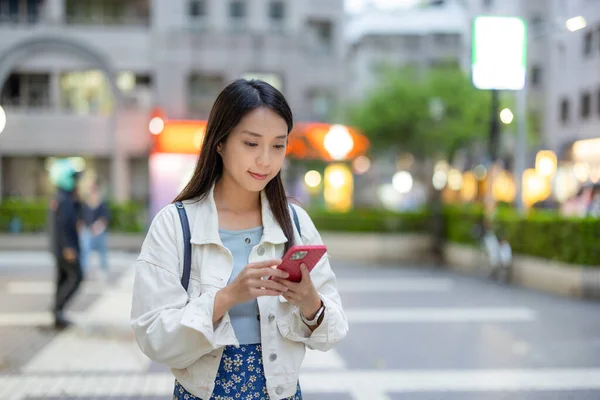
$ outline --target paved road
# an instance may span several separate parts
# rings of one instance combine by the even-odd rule
[[[561,399],[600,399],[600,304],[556,297],[458,275],[441,269],[403,266],[370,266],[334,263],[351,328],[349,337],[330,353],[308,353],[301,379],[305,399],[423,400],[526,399],[538,400]],[[91,275],[71,311],[79,325],[59,335],[44,326],[51,321],[47,311],[52,292],[50,259],[44,253],[0,253],[0,400],[42,399],[169,399],[174,381],[166,368],[150,361],[140,353],[128,328],[132,276],[130,268],[134,255],[112,254],[113,271],[111,284],[103,285]]]

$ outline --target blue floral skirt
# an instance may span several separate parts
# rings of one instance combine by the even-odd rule
[[[262,351],[260,343],[250,345],[241,345],[238,349],[234,346],[225,346],[217,375],[215,381],[215,387],[212,396],[209,400],[269,400],[262,360]],[[175,387],[173,396],[173,400],[202,400],[190,394],[178,381],[175,381]],[[288,398],[288,400],[302,400],[302,396],[299,384],[297,390],[294,396]]]

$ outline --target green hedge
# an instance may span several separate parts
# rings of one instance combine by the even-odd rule
[[[47,228],[48,212],[48,202],[40,200],[28,200],[24,201],[19,199],[4,199],[0,204],[0,232],[10,232],[12,227],[17,226],[21,232],[38,232],[43,231]]]
[[[496,232],[503,235],[511,245],[513,252],[545,258],[572,264],[596,266],[600,265],[600,219],[584,218],[567,218],[546,212],[534,212],[526,216],[521,216],[514,210],[500,209],[495,218],[494,227]],[[446,236],[449,241],[468,244],[476,244],[476,225],[481,222],[482,208],[452,207],[445,208]]]
[[[369,232],[384,232],[388,233],[409,232],[427,232],[430,224],[430,213],[426,211],[400,213],[380,210],[355,210],[345,213],[330,212],[322,210],[310,210],[309,213],[316,227],[321,231]]]
[[[16,227],[22,232],[42,232],[47,229],[49,200],[41,199],[25,200],[8,198],[0,202],[0,232],[10,232]],[[143,205],[133,202],[123,204],[111,204],[109,205],[112,218],[110,222],[110,230],[125,232],[143,232],[146,218],[146,209]]]

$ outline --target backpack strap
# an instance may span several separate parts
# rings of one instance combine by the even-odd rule
[[[176,202],[175,205],[179,216],[183,231],[184,251],[184,255],[183,272],[181,280],[181,283],[187,292],[191,273],[191,235],[188,218],[183,203],[181,202]],[[298,215],[293,205],[289,204],[292,211],[292,213],[294,224],[300,236],[302,235]]]
[[[181,223],[183,232],[184,250],[183,275],[182,273],[181,283],[187,292],[189,284],[190,277],[191,271],[191,235],[190,231],[189,222],[187,216],[183,203],[179,201],[175,203]]]
[[[289,204],[290,207],[292,211],[293,219],[295,226],[301,238],[302,235],[299,220],[298,215],[296,211],[294,206],[291,204]]]

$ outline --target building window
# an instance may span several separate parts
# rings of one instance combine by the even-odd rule
[[[531,72],[531,76],[530,79],[531,85],[536,87],[541,85],[542,77],[542,70],[540,66],[536,65],[534,65],[531,69],[530,74]]]
[[[95,114],[109,115],[112,111],[114,103],[110,87],[103,72],[96,70],[90,70],[88,71],[76,71],[63,73],[60,77],[60,95],[61,107],[65,110],[84,115]]]
[[[482,0],[482,6],[484,9],[485,10],[489,10],[493,5],[493,0]]]
[[[150,21],[150,7],[149,0],[130,0],[126,1],[118,0],[65,0],[65,14],[66,22],[70,24],[97,25],[149,25]]]
[[[204,0],[191,0],[189,4],[189,16],[193,18],[198,18],[205,17],[207,14],[206,5],[206,1]]]
[[[222,78],[218,76],[205,75],[198,73],[192,73],[188,79],[188,110],[191,116],[198,118],[207,118],[214,102],[219,93],[224,88],[224,82]]]
[[[230,19],[232,23],[231,27],[233,31],[244,31],[246,27],[246,20],[245,22],[247,12],[246,7],[246,2],[241,0],[234,0],[229,3],[229,13]]]
[[[334,97],[329,91],[321,89],[316,89],[309,92],[309,96],[310,108],[311,113],[310,118],[316,121],[327,122],[332,116],[334,109]]]
[[[148,74],[140,74],[130,71],[124,71],[117,74],[116,82],[123,95],[126,107],[135,108],[143,107],[147,108],[152,106],[152,76]]]
[[[284,1],[280,0],[276,1],[271,1],[269,8],[269,15],[271,20],[274,21],[282,21],[285,17],[285,6]]]
[[[269,5],[269,12],[270,26],[273,31],[279,32],[283,30],[285,17],[285,3],[281,0],[271,1]]]
[[[230,2],[229,11],[230,17],[233,19],[242,19],[246,17],[246,5],[245,1],[237,0],[235,0]]]
[[[39,20],[41,5],[41,0],[0,0],[0,23],[6,22],[13,23],[35,23]]]
[[[569,119],[570,105],[568,99],[563,99],[560,104],[560,112],[561,120],[563,123],[567,123]]]
[[[264,81],[274,87],[281,92],[283,92],[283,80],[281,75],[276,73],[256,72],[248,72],[243,74],[242,78],[248,80],[256,79]]]
[[[587,119],[590,115],[591,111],[591,94],[588,92],[581,95],[581,116],[583,119]]]
[[[530,30],[533,35],[540,34],[543,32],[544,25],[544,20],[539,16],[534,16],[530,21]]]
[[[584,47],[583,51],[585,56],[587,56],[591,54],[592,48],[593,36],[593,32],[591,31],[587,31],[584,36]]]
[[[308,36],[309,46],[312,52],[321,55],[327,55],[331,54],[333,45],[333,25],[331,21],[315,20],[308,21],[306,32]]]
[[[0,104],[17,107],[32,108],[46,108],[50,106],[50,74],[40,73],[15,73],[10,75],[0,93]]]

